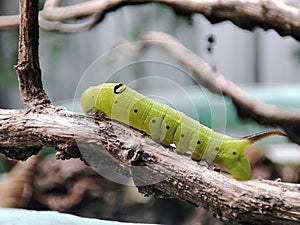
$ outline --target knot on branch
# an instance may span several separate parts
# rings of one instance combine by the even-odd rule
[[[20,93],[21,95],[21,99],[27,109],[31,109],[36,107],[37,106],[41,106],[45,107],[49,105],[51,103],[48,97],[43,88],[42,82],[41,79],[41,72],[39,66],[32,63],[28,61],[24,60],[19,63],[15,67],[18,76]]]
[[[157,162],[157,158],[153,155],[151,155],[146,152],[142,150],[142,147],[136,147],[136,149],[130,149],[127,153],[127,159],[130,164],[134,166],[144,166],[150,163],[155,163]]]
[[[16,70],[25,71],[23,70],[28,70],[31,66],[30,62],[26,60],[24,61],[23,61],[14,66],[14,69]]]

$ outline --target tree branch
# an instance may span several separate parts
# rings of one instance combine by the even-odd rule
[[[275,181],[253,180],[242,182],[237,181],[225,174],[213,171],[182,155],[172,152],[139,133],[117,124],[98,121],[80,114],[72,114],[67,111],[54,112],[52,108],[39,114],[31,112],[27,113],[21,110],[0,110],[0,151],[9,157],[17,159],[25,159],[31,154],[24,154],[25,148],[35,148],[41,146],[55,146],[59,152],[58,157],[66,158],[73,157],[80,157],[82,153],[90,154],[102,166],[102,157],[106,154],[106,164],[111,170],[115,170],[132,175],[135,182],[140,185],[144,184],[147,186],[141,186],[140,191],[146,194],[154,194],[161,197],[167,195],[182,199],[198,206],[202,206],[212,211],[225,222],[233,221],[237,223],[247,222],[247,224],[296,224],[300,222],[300,185],[283,183]],[[162,181],[152,185],[154,176]],[[119,163],[117,169],[112,161],[114,157]],[[9,151],[14,147],[16,151]]]
[[[144,46],[152,45],[161,47],[187,68],[191,70],[196,80],[211,91],[218,94],[222,94],[231,98],[241,118],[248,118],[252,119],[260,124],[283,128],[291,140],[299,144],[300,144],[300,111],[298,110],[278,108],[272,105],[269,105],[256,101],[250,97],[241,89],[232,82],[228,80],[220,73],[215,71],[205,62],[198,56],[192,53],[187,51],[185,47],[177,40],[173,37],[167,34],[153,31],[154,32],[149,32],[143,35],[141,39],[144,41],[141,50],[145,50]]]
[[[38,18],[38,0],[21,0],[20,3],[21,20],[20,25],[18,60],[18,63],[15,67],[17,74],[19,82],[19,87],[22,101],[27,109],[43,104],[47,105],[50,104],[50,100],[44,90],[41,79],[41,72],[39,63],[38,46],[39,31]]]
[[[177,13],[187,15],[198,14],[202,14],[212,23],[218,23],[229,20],[242,29],[252,30],[256,27],[260,27],[265,30],[273,29],[278,32],[282,37],[288,35],[300,41],[300,8],[299,4],[292,4],[287,2],[274,0],[187,0],[183,1],[179,0],[116,0],[88,1],[68,6],[64,6],[58,7],[59,0],[52,1],[48,0],[45,4],[43,9],[40,13],[41,26],[45,29],[55,30],[63,32],[77,32],[90,28],[104,19],[105,15],[124,6],[151,3],[158,3],[167,5],[173,8]],[[8,17],[0,18],[0,28],[7,28],[17,26],[17,16],[11,16],[12,21],[7,21]],[[77,24],[64,24],[63,21],[77,19],[75,18],[91,17],[90,21]]]
[[[0,28],[3,29],[9,29],[14,28],[18,26],[20,22],[20,16],[18,15],[10,15],[6,16],[0,16]]]
[[[154,0],[150,1],[132,0],[112,0],[107,1],[90,1],[71,6],[46,8],[42,13],[42,15],[45,19],[53,21],[62,21],[90,15],[95,13],[103,15],[99,18],[104,18],[105,14],[115,10],[126,5],[130,5],[150,3],[161,3],[172,7],[178,12],[182,14],[202,14],[212,23],[218,23],[227,20],[229,20],[243,29],[252,30],[256,27],[260,27],[266,30],[273,29],[283,36],[290,35],[294,37],[295,39],[300,40],[300,33],[299,24],[300,14],[299,5],[293,5],[286,2],[273,0],[229,0],[206,0],[202,1],[196,0],[187,0],[183,1],[177,0]]]

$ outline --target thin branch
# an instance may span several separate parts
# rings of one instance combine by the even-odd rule
[[[283,128],[291,140],[292,140],[300,145],[300,111],[293,109],[279,108],[272,105],[268,105],[257,101],[248,96],[243,90],[227,79],[221,74],[219,72],[215,72],[209,65],[196,55],[186,50],[186,48],[177,40],[173,37],[167,34],[153,31],[154,32],[149,32],[143,35],[142,38],[144,45],[151,45],[158,46],[164,49],[172,56],[186,67],[192,71],[194,76],[198,82],[213,92],[227,96],[232,99],[241,118],[249,118],[254,120],[260,124]]]
[[[46,0],[44,4],[44,8],[51,7],[57,7],[59,5],[60,1],[61,0]]]
[[[0,110],[0,151],[12,158],[19,159],[23,155],[24,159],[30,156],[22,154],[28,147],[33,148],[46,145],[56,147],[59,152],[58,156],[66,158],[71,157],[79,157],[82,153],[89,164],[88,155],[92,161],[100,164],[101,168],[106,165],[109,171],[118,171],[115,173],[131,174],[137,185],[147,185],[139,187],[140,191],[146,194],[154,194],[162,197],[167,195],[187,201],[195,205],[204,207],[212,211],[225,222],[241,223],[247,221],[247,224],[299,224],[300,220],[300,185],[283,183],[275,181],[253,180],[242,182],[237,181],[225,174],[217,172],[200,165],[185,155],[180,155],[167,149],[141,134],[117,124],[98,121],[80,114],[72,114],[67,111],[54,112],[51,108],[49,112],[35,113],[31,112],[27,113],[21,110]],[[154,177],[162,182],[153,184]],[[106,158],[104,163],[103,159],[104,154]]]
[[[239,27],[250,30],[258,26],[264,29],[274,29],[283,36],[288,35],[294,36],[298,41],[300,37],[299,22],[300,14],[299,5],[293,4],[289,4],[288,2],[272,0],[200,0],[187,0],[183,1],[179,0],[154,0],[150,1],[132,0],[112,0],[108,1],[89,1],[75,5],[56,8],[47,8],[41,13],[45,19],[62,21],[90,15],[102,12],[104,19],[105,14],[126,5],[152,3],[161,3],[172,7],[179,11],[189,14],[198,13],[206,16],[209,21],[213,23],[218,23],[226,20],[230,20]]]
[[[164,4],[173,8],[177,13],[187,15],[198,14],[202,14],[212,23],[219,23],[225,21],[230,21],[239,27],[248,30],[252,30],[256,27],[260,27],[265,30],[272,29],[278,32],[282,37],[288,35],[300,41],[300,8],[299,4],[292,4],[284,1],[272,0],[187,0],[183,1],[179,0],[118,0],[87,1],[69,6],[64,6],[58,7],[59,0],[54,1],[46,1],[44,8],[40,13],[40,18],[49,23],[44,22],[41,26],[45,29],[56,30],[63,32],[76,32],[84,30],[81,24],[69,26],[68,24],[63,24],[63,21],[77,19],[75,18],[89,17],[97,15],[98,19],[98,23],[102,21],[107,14],[124,6],[151,3],[157,3]],[[17,26],[16,15],[8,26],[6,21],[0,17],[0,27],[6,28],[8,27]],[[85,26],[84,29],[89,29],[89,26]],[[55,26],[50,22],[56,22]]]
[[[266,30],[273,29],[283,36],[289,35],[293,37],[297,40],[300,40],[300,9],[299,5],[293,5],[282,1],[272,0],[230,0],[206,0],[202,1],[194,0],[188,0],[182,1],[178,0],[144,0],[111,0],[107,1],[89,1],[72,6],[60,7],[46,7],[41,14],[46,20],[59,21],[68,20],[95,14],[99,14],[99,21],[100,23],[106,14],[119,8],[128,5],[151,3],[159,3],[167,5],[171,7],[181,14],[202,14],[213,24],[228,20],[232,22],[243,29],[252,30],[256,27],[260,27]]]
[[[2,29],[6,29],[15,28],[19,25],[20,21],[20,16],[18,15],[11,15],[7,16],[0,16],[0,28]]]
[[[53,30],[61,32],[69,33],[80,32],[87,30],[91,28],[96,24],[98,20],[98,16],[92,16],[86,21],[80,23],[72,24],[68,24],[57,21],[51,21],[47,20],[42,17],[40,17],[39,24],[40,22],[40,26],[48,30]]]
[[[144,0],[110,0],[106,1],[89,1],[72,6],[47,8],[42,12],[43,17],[48,20],[60,21],[67,20],[94,14],[99,14],[99,23],[104,18],[106,14],[119,8],[128,5],[151,3],[161,3],[171,7],[182,14],[202,14],[212,23],[219,23],[228,20],[232,22],[243,29],[252,30],[256,27],[260,27],[266,30],[273,29],[283,36],[289,35],[293,37],[297,40],[300,40],[300,6],[289,4],[286,2],[274,0],[206,0],[202,1],[194,0],[187,0],[183,1],[179,0]]]
[[[39,33],[38,16],[38,0],[21,0],[20,5],[21,19],[20,26],[18,58],[18,63],[15,67],[17,74],[19,82],[19,86],[21,98],[26,108],[31,108],[34,106],[45,104],[47,105],[51,103],[48,97],[43,88],[41,77],[41,72],[39,63],[38,44]]]

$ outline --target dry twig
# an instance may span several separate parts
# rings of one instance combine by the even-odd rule
[[[46,0],[43,10],[40,13],[40,24],[44,29],[55,30],[63,32],[77,32],[89,29],[98,23],[102,21],[107,14],[120,8],[129,5],[134,5],[150,3],[157,3],[167,5],[174,9],[176,13],[185,15],[200,14],[204,15],[212,24],[228,20],[243,29],[252,30],[256,27],[260,27],[265,30],[272,29],[276,31],[282,36],[291,36],[300,41],[300,8],[298,4],[291,4],[284,1],[272,0],[204,0],[186,0],[184,1],[178,0],[108,0],[96,1],[92,0],[68,6],[59,6],[59,0]],[[0,28],[9,28],[18,26],[18,16],[0,17]],[[87,18],[90,17],[90,19],[81,23],[69,24],[63,22],[80,18]]]

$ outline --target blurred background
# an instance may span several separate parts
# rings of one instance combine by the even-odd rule
[[[127,49],[136,44],[112,50],[118,43],[139,41],[141,33],[154,30],[168,33],[176,37],[188,49],[198,55],[214,68],[241,87],[253,97],[265,102],[292,108],[300,108],[300,44],[291,37],[281,37],[274,31],[264,31],[259,28],[252,32],[243,30],[228,22],[212,25],[202,15],[194,15],[190,18],[179,17],[173,10],[165,6],[156,4],[129,6],[108,14],[102,22],[90,30],[72,34],[59,33],[40,29],[40,60],[44,88],[54,104],[66,106],[70,110],[81,111],[78,100],[82,91],[89,86],[108,81],[132,83],[133,87],[149,95],[159,95],[163,99],[206,125],[233,135],[244,135],[267,129],[248,121],[240,121],[230,100],[219,97],[213,97],[204,89],[197,86],[187,71],[166,53],[159,50],[149,51],[140,58],[126,54]],[[188,224],[187,221],[212,220],[211,224],[221,224],[203,210],[175,200],[156,200],[139,196],[134,190],[128,191],[127,187],[102,180],[103,186],[93,180],[94,191],[87,187],[76,200],[65,206],[58,206],[53,203],[58,201],[56,194],[60,196],[69,196],[72,191],[70,187],[79,180],[84,184],[92,177],[96,179],[92,171],[82,173],[77,169],[63,177],[49,188],[38,182],[28,203],[28,208],[53,209],[85,216],[133,221],[169,223]],[[274,137],[254,146],[248,153],[254,167],[254,177],[262,177],[266,179],[275,179],[279,177],[286,182],[299,182],[299,168],[300,154],[299,147],[282,138]],[[13,67],[17,62],[18,29],[0,30],[0,108],[23,108],[19,98],[18,85]],[[0,15],[18,14],[18,1],[0,0]],[[159,212],[163,204],[171,205],[168,219],[164,220]],[[138,208],[147,216],[143,218],[125,217]],[[1,168],[2,172],[9,171],[12,163],[2,158]],[[49,176],[46,170],[39,170],[38,179]],[[64,163],[54,163],[54,171],[60,171]],[[63,5],[74,4],[81,1],[62,1]],[[177,215],[181,218],[174,219],[174,214],[180,209],[184,213]],[[95,209],[99,204],[108,205],[106,211],[102,208]],[[116,210],[119,202],[122,202],[120,211]],[[177,85],[182,89],[182,95],[178,93]],[[44,160],[53,160],[51,154]],[[45,151],[52,152],[48,147]],[[134,192],[134,198],[129,196]],[[69,176],[73,173],[77,176]]]

